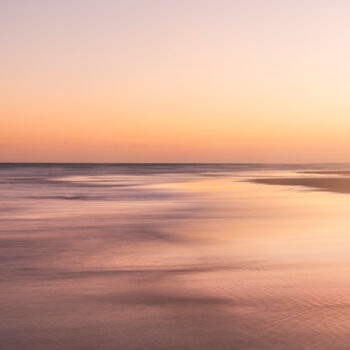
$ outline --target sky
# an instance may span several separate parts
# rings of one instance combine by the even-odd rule
[[[316,162],[350,162],[350,26],[349,21],[350,1],[340,0],[114,0],[0,0],[0,162]]]

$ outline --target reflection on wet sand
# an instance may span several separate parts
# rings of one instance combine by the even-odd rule
[[[240,350],[273,349],[350,349],[350,322],[349,233],[350,196],[334,192],[296,190],[299,180],[307,187],[330,191],[331,181],[346,180],[345,174],[337,173],[331,178],[327,167],[296,166],[188,165],[92,166],[56,165],[55,167],[19,166],[0,168],[0,284],[0,304],[1,308],[0,333],[3,349],[10,350],[123,349],[127,350],[200,349]],[[272,181],[283,186],[264,186]],[[325,183],[328,187],[318,187],[314,183]]]

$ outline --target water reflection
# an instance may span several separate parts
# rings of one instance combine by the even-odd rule
[[[57,165],[4,165],[0,167],[0,283],[0,298],[2,314],[0,329],[4,349],[102,349],[279,349],[348,349],[350,345],[350,324],[347,317],[350,306],[349,249],[350,245],[349,228],[350,196],[340,193],[317,191],[304,182],[300,187],[298,181],[329,179],[331,169],[334,180],[347,179],[346,168],[327,165],[284,166],[238,165]]]

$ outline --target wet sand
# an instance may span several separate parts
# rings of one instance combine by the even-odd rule
[[[332,177],[330,178],[297,177],[295,178],[265,178],[253,179],[252,181],[256,183],[271,185],[294,186],[300,186],[307,187],[312,189],[333,192],[350,194],[350,178],[343,177],[339,178]],[[347,174],[347,172],[317,172],[317,174]]]
[[[350,171],[348,170],[325,170],[321,171],[303,171],[299,173],[309,174],[313,174],[330,175],[350,175]]]

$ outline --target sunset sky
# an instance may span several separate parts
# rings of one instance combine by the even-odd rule
[[[1,0],[0,5],[0,162],[307,162],[350,161],[350,2],[345,0],[112,0],[30,0]]]

